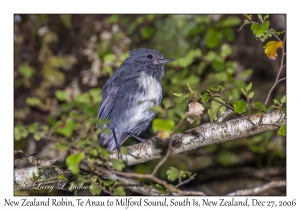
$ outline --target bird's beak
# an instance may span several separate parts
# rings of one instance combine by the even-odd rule
[[[161,58],[163,59],[159,59],[158,62],[161,63],[168,63],[173,61],[176,59],[166,58]]]

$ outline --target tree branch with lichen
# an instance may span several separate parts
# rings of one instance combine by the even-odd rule
[[[263,113],[250,116],[251,124],[248,119],[240,118],[233,119],[222,123],[208,123],[187,131],[173,135],[167,140],[163,141],[155,137],[146,142],[127,147],[130,153],[126,155],[122,155],[122,159],[127,166],[144,162],[159,158],[165,155],[165,157],[157,167],[156,172],[168,156],[175,153],[180,153],[207,145],[220,143],[239,138],[253,135],[271,130],[276,130],[281,126],[286,124],[286,115],[281,111],[276,110],[265,114]],[[31,189],[36,181],[44,183],[53,183],[61,181],[59,178],[60,175],[69,176],[72,174],[66,170],[65,164],[65,160],[40,160],[30,155],[23,155],[19,152],[15,152],[15,158],[28,161],[37,166],[21,169],[15,169],[15,189]],[[172,187],[166,182],[155,177],[155,174],[141,174],[112,171],[96,165],[91,171],[86,164],[80,163],[80,169],[86,172],[95,174],[105,179],[109,179],[121,182],[126,188],[144,195],[163,195],[155,188],[148,189],[132,178],[146,178],[162,185],[168,189],[170,187],[170,194],[177,195],[205,195],[201,192],[193,192],[182,191],[177,188]],[[117,159],[118,155],[116,150],[108,157],[111,159]],[[252,123],[258,124],[261,120],[261,125],[253,127]]]

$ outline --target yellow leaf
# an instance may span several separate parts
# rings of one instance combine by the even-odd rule
[[[162,130],[158,131],[157,135],[161,140],[165,140],[165,139],[169,138],[171,133],[169,131],[165,131]]]
[[[283,48],[283,42],[281,41],[269,41],[263,48],[265,49],[265,53],[271,60],[275,60],[277,56],[277,52],[276,52],[278,48]]]

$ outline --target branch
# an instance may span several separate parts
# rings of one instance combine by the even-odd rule
[[[187,131],[177,134],[171,136],[169,140],[173,140],[172,149],[172,153],[179,153],[212,144],[221,143],[238,138],[250,136],[270,130],[274,130],[281,126],[286,124],[286,115],[282,112],[277,110],[264,114],[258,114],[250,116],[251,124],[248,119],[240,118],[234,119],[221,123],[208,123]],[[122,158],[126,165],[133,165],[162,157],[165,154],[161,154],[166,150],[168,144],[168,140],[161,141],[158,137],[155,137],[144,143],[137,144],[127,147],[130,152],[128,155],[122,155]],[[118,159],[117,151],[116,151],[109,157],[112,159]],[[256,129],[253,129],[252,123],[257,124]],[[260,117],[261,117],[261,125],[259,125]]]
[[[262,124],[255,129],[248,119],[239,118],[216,124],[212,123],[205,124],[196,128],[171,136],[169,140],[161,141],[156,137],[146,142],[127,147],[131,154],[126,155],[122,155],[123,159],[127,165],[132,165],[144,162],[158,158],[164,155],[165,148],[171,143],[172,149],[168,148],[167,156],[171,153],[178,153],[194,149],[211,144],[220,143],[238,138],[252,135],[267,131],[276,129],[286,123],[286,118],[284,113],[278,110],[263,115],[262,120]],[[38,166],[21,169],[15,169],[15,177],[14,179],[15,189],[29,189],[34,188],[36,182],[41,182],[47,184],[62,181],[58,178],[61,174],[67,177],[73,175],[66,170],[58,167],[66,168],[64,167],[65,160],[40,160],[34,159],[32,163]],[[153,188],[146,188],[130,178],[147,178],[171,190],[169,194],[176,195],[204,195],[203,192],[183,191],[173,187],[166,182],[157,178],[152,174],[142,174],[128,173],[116,171],[110,171],[95,165],[93,172],[105,179],[116,180],[124,184],[126,188],[144,195],[162,195],[159,191]],[[249,117],[254,124],[258,124],[261,114],[257,114]],[[91,169],[85,164],[80,164],[80,170],[91,172]],[[116,150],[109,158],[116,159],[118,156]],[[32,156],[26,154],[19,157],[25,157]],[[52,166],[49,168],[44,168],[39,166]]]
[[[277,187],[285,187],[286,185],[286,181],[284,180],[280,181],[273,181],[261,186],[257,187],[253,189],[239,190],[228,194],[226,194],[230,196],[243,195],[257,195],[257,194],[267,190],[270,189]]]
[[[65,166],[65,160],[41,160],[35,157],[34,156],[39,153],[29,154],[27,154],[22,151],[14,151],[14,159],[18,159],[27,161],[32,164],[37,166],[40,168],[47,168],[52,166],[63,167]]]

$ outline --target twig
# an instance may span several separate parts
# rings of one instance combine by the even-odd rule
[[[269,32],[276,38],[280,41],[281,41],[281,39],[269,29],[266,30]],[[248,16],[244,14],[244,16],[252,23],[257,24],[259,24],[248,17]],[[259,18],[263,24],[264,21],[263,20]]]
[[[113,196],[115,195],[111,192],[105,189],[105,187],[103,187],[103,186],[99,184],[98,186],[100,187],[102,191],[109,195]]]
[[[65,167],[65,160],[58,159],[54,160],[41,160],[33,156],[37,154],[38,153],[32,154],[27,154],[22,151],[14,151],[14,159],[19,159],[27,161],[32,164],[36,166],[38,166],[38,168],[47,168],[53,166],[61,167]]]
[[[223,120],[231,114],[233,113],[233,110],[229,109],[227,109],[223,114],[217,121],[219,123],[223,122]]]
[[[196,173],[194,174],[188,179],[182,182],[180,178],[180,183],[175,186],[177,188],[178,188],[183,185],[194,179],[194,178],[196,175]]]
[[[286,79],[286,77],[280,79],[279,78],[278,83]]]
[[[112,170],[108,170],[99,166],[95,165],[94,164],[93,172],[98,171],[98,175],[104,176],[103,175],[104,172],[105,176],[109,175],[110,174],[118,175],[130,178],[138,178],[149,179],[161,185],[170,191],[171,195],[172,193],[176,193],[179,195],[193,195],[192,193],[191,191],[187,192],[182,191],[178,189],[172,185],[169,185],[167,182],[160,179],[151,174],[143,174],[129,173]],[[79,165],[81,169],[86,171],[90,171],[89,162],[85,160],[84,159],[80,165]],[[197,191],[194,195],[205,195],[203,192]]]
[[[230,196],[243,195],[257,195],[257,194],[272,188],[279,187],[285,187],[286,185],[286,181],[284,180],[280,181],[273,181],[264,185],[257,187],[253,189],[239,190],[228,194],[226,194]]]
[[[235,109],[231,106],[229,106],[231,105],[225,102],[226,103],[224,103],[217,100],[214,98],[220,98],[225,101],[224,99],[223,99],[219,96],[213,96],[213,99],[211,99],[219,103],[220,103],[220,104],[225,106],[233,111]],[[250,122],[252,124],[253,128],[255,128],[256,130],[257,127],[254,122],[253,123],[250,119],[250,115],[247,117],[241,114],[236,113],[239,115]]]
[[[283,41],[283,45],[281,59],[281,63],[280,68],[277,74],[276,79],[273,85],[269,91],[266,99],[264,104],[266,107],[266,105],[269,100],[271,94],[277,84],[284,79],[286,78],[279,79],[279,77],[281,73],[281,72],[285,66],[284,63],[283,65],[285,55],[284,46],[285,41],[286,37],[286,35],[284,35]]]
[[[168,148],[167,152],[163,159],[158,163],[151,174],[153,177],[157,172],[157,171],[160,167],[167,159],[171,154],[172,152],[172,145],[173,139],[170,139],[169,141]]]
[[[177,124],[173,130],[173,133],[180,127],[183,122],[185,118],[181,118],[181,119],[178,124]]]

